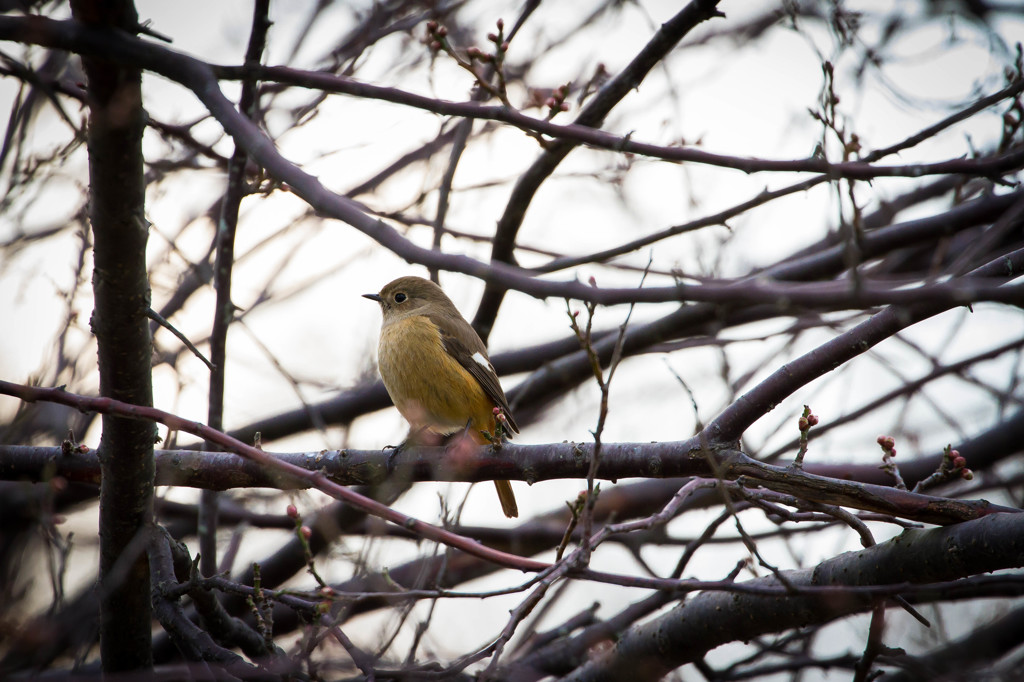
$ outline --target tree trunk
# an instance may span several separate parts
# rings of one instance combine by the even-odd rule
[[[94,235],[94,310],[90,325],[97,339],[101,395],[139,405],[152,406],[151,363],[152,347],[147,314],[151,302],[146,262],[148,226],[144,216],[144,186],[141,144],[144,122],[141,100],[141,70],[125,68],[95,57],[82,59],[88,79],[90,186],[90,219]],[[105,672],[151,668],[151,609],[150,582],[145,543],[153,509],[155,427],[153,423],[104,415],[99,453],[102,479],[100,501],[101,653]],[[101,29],[119,29],[134,33],[139,24],[132,2],[99,2],[95,0],[78,0],[71,2],[75,19]]]

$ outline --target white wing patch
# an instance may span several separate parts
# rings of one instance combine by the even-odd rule
[[[477,351],[471,357],[479,364],[489,371],[494,372],[493,368],[485,356],[481,352]]]

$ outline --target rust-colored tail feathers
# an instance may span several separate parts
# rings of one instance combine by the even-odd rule
[[[518,518],[518,509],[514,493],[509,481],[505,480],[495,480],[494,482],[503,512],[507,518]]]

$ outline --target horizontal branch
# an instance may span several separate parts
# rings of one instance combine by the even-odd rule
[[[115,61],[124,62],[138,59],[141,50],[162,61],[176,57],[202,63],[217,80],[257,80],[388,102],[442,115],[501,122],[526,131],[619,153],[627,153],[679,163],[697,163],[738,170],[746,173],[769,172],[801,172],[819,174],[832,179],[843,178],[865,180],[881,177],[917,177],[940,174],[967,174],[993,176],[1019,169],[1024,163],[1024,148],[984,159],[955,158],[931,163],[882,166],[863,161],[832,162],[819,157],[796,159],[764,159],[717,154],[692,147],[658,145],[634,140],[632,135],[619,135],[581,124],[558,124],[546,119],[532,117],[502,105],[489,105],[473,101],[456,102],[363,82],[344,76],[283,66],[248,65],[236,66],[215,65],[199,61],[161,45],[123,34],[98,50],[94,41],[98,34],[84,37],[85,28],[70,21],[57,21],[35,17],[0,17],[0,39],[47,46],[79,52],[92,52]],[[980,99],[964,111],[954,114],[906,141],[870,155],[874,159],[902,150],[932,136],[948,126],[1024,91],[1024,80],[1018,79],[999,91]],[[187,85],[185,81],[146,63],[147,68]]]
[[[133,405],[107,398],[99,398],[76,395],[59,388],[43,388],[0,381],[0,393],[16,397],[26,402],[44,401],[67,405],[83,411],[92,411],[162,424],[174,430],[184,432],[218,445],[264,467],[283,485],[298,487],[295,480],[300,480],[334,498],[343,501],[364,512],[413,531],[422,537],[462,550],[470,554],[505,567],[526,571],[543,571],[551,566],[547,563],[535,561],[485,547],[467,538],[410,517],[327,478],[318,471],[310,471],[275,458],[260,449],[243,443],[217,430],[198,422],[186,419],[156,408]]]
[[[693,147],[659,145],[637,141],[630,135],[619,135],[581,124],[556,124],[549,120],[535,118],[501,105],[488,105],[472,101],[456,102],[417,94],[391,87],[373,85],[330,73],[314,72],[282,66],[238,67],[212,66],[214,73],[222,79],[240,80],[254,76],[265,82],[272,82],[394,103],[444,115],[503,122],[525,131],[544,134],[552,138],[577,142],[593,148],[654,158],[677,163],[696,163],[737,170],[748,174],[762,172],[800,172],[820,174],[830,179],[844,178],[865,180],[880,177],[918,177],[941,174],[961,174],[994,175],[1019,169],[1024,162],[1024,149],[988,158],[976,159],[957,158],[931,163],[882,166],[863,161],[831,162],[818,156],[799,159],[765,159],[718,154]],[[1017,80],[1002,90],[984,98],[968,110],[971,114],[1024,92],[1024,80]],[[936,125],[912,139],[919,142],[939,132]],[[871,156],[884,156],[913,145],[903,143]],[[955,115],[951,119],[962,120],[962,115]]]
[[[246,462],[230,454],[175,451],[158,454],[161,471],[157,484],[213,487],[252,484],[286,489],[315,487],[368,513],[421,533],[421,524],[424,536],[435,540],[439,530],[405,516],[342,486],[380,483],[392,477],[401,480],[479,481],[499,478],[531,481],[587,477],[594,444],[567,443],[532,445],[503,444],[501,448],[481,447],[476,458],[451,458],[445,448],[410,448],[394,454],[371,451],[340,450],[275,456],[244,444],[216,430],[152,408],[141,408],[108,400],[75,395],[61,390],[25,386],[0,381],[0,392],[29,401],[42,400],[72,405],[79,408],[149,419],[210,440],[242,456]],[[764,487],[812,501],[843,506],[936,524],[956,523],[994,513],[1020,511],[981,500],[957,500],[914,493],[892,487],[825,478],[796,468],[771,466],[724,447],[702,447],[696,437],[685,441],[661,443],[604,443],[599,478],[613,481],[627,477],[674,478],[690,476],[716,477]],[[44,473],[79,458],[95,457],[88,452],[52,450],[48,454],[37,448],[6,447],[1,451],[0,472],[13,472],[12,462],[20,452]],[[79,461],[65,467],[71,477],[88,471]],[[213,478],[207,467],[220,470],[221,475]]]

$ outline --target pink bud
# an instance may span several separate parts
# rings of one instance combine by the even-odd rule
[[[817,415],[813,414],[809,415],[807,419],[810,426],[815,426],[819,423],[819,419]]]
[[[961,456],[957,456],[953,458],[953,464],[954,468],[960,469],[966,467],[966,459]]]
[[[494,33],[488,33],[487,35],[487,39],[491,41],[496,43],[498,40],[498,36]]]
[[[596,288],[597,286],[596,278],[593,276],[588,277],[588,282],[591,286]]]
[[[504,26],[504,22],[502,18],[498,18],[496,23],[497,27],[499,30],[503,30]]]
[[[299,515],[296,506],[292,504],[289,504],[286,509],[286,512],[289,518],[297,519]]]
[[[809,429],[809,423],[808,419],[804,417],[800,417],[798,421],[798,427],[800,431],[805,431]]]
[[[310,527],[304,525],[300,528],[300,532],[306,540],[310,539],[312,535],[312,531]]]
[[[965,468],[961,470],[961,477],[965,480],[973,480],[974,476],[973,472],[969,468]]]

